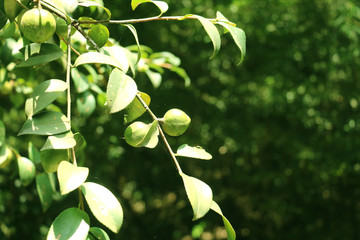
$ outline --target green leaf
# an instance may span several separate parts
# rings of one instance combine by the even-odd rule
[[[58,46],[54,44],[48,43],[36,44],[38,43],[32,43],[19,50],[24,56],[24,61],[17,65],[17,67],[25,67],[37,65],[47,63],[55,60],[63,56],[64,53],[62,49]]]
[[[8,19],[4,12],[0,10],[0,29],[2,30],[2,29],[6,24]],[[0,37],[2,34],[3,36],[2,31],[0,31]],[[1,2],[0,0],[0,4],[3,4],[2,0]]]
[[[31,118],[31,117],[45,108],[50,104],[60,95],[66,90],[68,86],[67,83],[61,80],[56,79],[52,79],[43,82],[38,85],[34,90],[30,98],[27,99],[25,105],[25,111],[28,117]]]
[[[110,240],[109,236],[108,235],[103,229],[96,227],[91,227],[89,233],[88,238],[87,236],[87,240]]]
[[[49,150],[45,150],[41,152],[40,156],[42,165],[45,171],[48,173],[56,172],[60,163],[60,162],[69,160],[68,150],[63,150],[65,149],[60,150],[50,149]]]
[[[81,54],[76,60],[74,64],[74,67],[76,67],[80,65],[85,64],[95,63],[109,65],[116,67],[124,71],[125,68],[124,67],[121,62],[112,57],[101,53],[95,52],[86,52],[88,53]]]
[[[122,110],[126,108],[133,100],[136,95],[137,91],[137,86],[134,80],[123,72],[115,68],[111,73],[108,82],[106,95],[107,97],[107,103],[110,108],[110,113],[114,113]]]
[[[124,116],[124,123],[127,124],[133,121],[142,115],[146,110],[142,104],[140,102],[136,96],[133,101],[130,103],[126,109],[126,113]],[[151,99],[149,95],[145,93],[141,92],[139,92],[141,98],[147,105],[148,106],[150,105]]]
[[[70,130],[70,123],[66,116],[61,113],[57,112],[44,112],[33,117],[25,122],[18,134],[18,136],[27,134],[44,135],[52,135],[62,133]]]
[[[174,72],[180,76],[180,77],[184,79],[185,83],[186,88],[187,87],[190,86],[191,82],[191,80],[185,70],[182,68],[174,66],[172,66],[169,70],[173,71]]]
[[[222,216],[222,217],[227,234],[228,240],[235,240],[236,238],[236,234],[231,224],[228,220],[223,214],[218,204],[214,201],[212,201],[211,209],[217,213]]]
[[[69,208],[61,212],[55,219],[50,228],[47,236],[47,240],[86,240],[87,234],[88,236],[90,222],[89,217],[85,212],[77,208]]]
[[[146,135],[139,145],[142,146],[149,148],[154,148],[157,146],[158,142],[158,137],[159,133],[158,128],[158,121],[156,120],[154,120],[151,124],[148,131]]]
[[[7,38],[12,38],[14,36],[16,28],[16,26],[15,22],[10,22],[6,24],[5,27],[0,30],[0,38],[4,39]],[[0,22],[5,18],[1,18],[1,11],[0,14]],[[7,20],[6,17],[5,19]],[[1,26],[1,22],[0,24]]]
[[[43,173],[45,172],[36,175],[36,183],[37,191],[39,196],[43,211],[45,212],[50,206],[53,200],[53,196],[54,190],[48,173]]]
[[[17,160],[19,172],[20,179],[23,186],[26,186],[30,184],[33,180],[35,176],[35,166],[33,162],[25,157],[17,156]]]
[[[192,147],[186,144],[183,144],[178,148],[176,154],[174,155],[184,157],[195,158],[204,160],[208,160],[212,159],[212,158],[211,154],[208,153],[201,147],[200,146]]]
[[[0,147],[2,147],[5,143],[6,134],[6,130],[5,126],[1,120],[0,121]]]
[[[87,144],[85,139],[81,133],[76,133],[74,134],[74,138],[76,141],[76,145],[74,149],[75,151],[80,150],[86,147]]]
[[[29,142],[28,147],[28,152],[30,161],[31,160],[36,164],[41,162],[40,153],[38,149],[36,148],[32,142]]]
[[[97,2],[93,1],[81,0],[78,4],[78,6],[89,7],[95,6],[96,7],[100,8],[105,11],[108,17],[102,20],[109,20],[111,17],[111,11]]]
[[[216,23],[222,26],[228,30],[233,38],[235,43],[238,47],[241,52],[241,58],[239,64],[242,62],[246,54],[246,37],[245,32],[241,29],[224,22],[218,22]]]
[[[13,160],[13,156],[14,156],[12,151],[9,147],[4,144],[4,145],[0,147],[0,169],[7,167],[12,160]]]
[[[70,131],[67,132],[55,135],[49,136],[40,151],[46,150],[49,149],[69,149],[75,146],[76,144],[73,133]]]
[[[205,183],[198,179],[187,175],[181,172],[181,176],[183,180],[185,186],[186,192],[190,202],[193,209],[194,215],[193,220],[196,220],[204,216],[209,210],[212,204],[212,191],[210,187]]]
[[[124,26],[126,26],[132,33],[135,39],[137,46],[138,49],[137,54],[137,59],[135,64],[137,64],[141,58],[141,48],[139,43],[138,36],[136,29],[133,25],[129,24],[125,24]]]
[[[135,10],[137,7],[138,6],[143,3],[149,2],[154,4],[159,8],[160,12],[161,12],[159,16],[160,16],[168,10],[168,4],[166,2],[162,1],[143,0],[132,0],[131,4],[132,8],[132,10]]]
[[[59,182],[60,190],[60,194],[64,195],[74,190],[84,183],[88,175],[89,171],[89,169],[85,167],[78,167],[67,161],[63,161],[59,164],[57,173]]]
[[[90,87],[90,85],[88,81],[87,76],[83,73],[77,70],[79,69],[76,68],[72,68],[71,71],[71,76],[73,83],[74,81],[75,88],[78,93],[81,93],[89,89]]]
[[[87,183],[82,184],[81,189],[89,206],[91,211],[98,220],[116,234],[118,232],[122,224],[123,220],[123,211],[121,206],[119,202],[115,196],[106,188],[98,184],[90,182],[85,182]]]
[[[152,71],[148,69],[146,69],[145,72],[146,74],[149,78],[154,87],[154,88],[158,88],[160,86],[162,79],[162,75],[160,73]]]
[[[200,21],[203,26],[205,30],[209,36],[213,44],[214,50],[212,55],[210,58],[210,59],[214,57],[219,52],[221,44],[221,40],[220,35],[215,25],[209,20],[200,16],[194,15],[193,16],[195,17]]]
[[[122,71],[127,72],[128,70],[130,65],[129,60],[125,51],[126,51],[126,49],[120,46],[112,46],[108,47],[103,47],[103,50],[107,52],[110,56],[117,60],[123,67]]]
[[[96,100],[93,94],[89,91],[86,91],[82,93],[77,97],[76,102],[77,109],[79,112],[81,116],[86,117],[90,116],[94,111],[96,107]]]

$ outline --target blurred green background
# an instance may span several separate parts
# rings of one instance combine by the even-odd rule
[[[151,108],[160,117],[169,109],[175,107],[184,110],[193,120],[186,134],[170,141],[174,149],[182,143],[202,146],[213,155],[212,161],[180,160],[185,172],[202,180],[211,186],[216,200],[235,229],[238,239],[260,240],[264,239],[351,240],[360,239],[360,114],[359,110],[360,94],[360,2],[355,0],[180,0],[167,1],[170,7],[167,15],[181,15],[192,13],[211,18],[219,11],[245,31],[247,36],[247,55],[242,65],[237,65],[239,52],[228,33],[223,36],[220,54],[211,60],[212,44],[198,21],[141,23],[136,25],[140,42],[156,51],[170,51],[182,59],[182,65],[192,80],[191,87],[185,87],[183,80],[173,73],[166,72],[160,87],[155,90],[145,75],[139,74],[136,79],[140,90],[147,92],[152,98]],[[225,238],[221,217],[211,212],[201,219],[192,223],[192,210],[179,177],[164,147],[160,145],[154,150],[130,148],[122,138],[124,129],[121,113],[109,116],[103,109],[99,109],[85,121],[75,122],[75,128],[85,136],[88,144],[82,164],[90,168],[89,180],[105,185],[119,198],[124,208],[124,224],[118,235],[111,235],[111,239],[175,239],[188,240],[200,238],[206,240]],[[0,170],[0,239],[42,239],[51,223],[61,210],[76,205],[77,192],[55,202],[50,210],[43,215],[34,184],[24,188],[19,186],[16,174]],[[6,125],[10,143],[20,145],[20,139],[26,156],[26,138],[16,139],[16,135],[25,117],[20,99],[0,93],[0,118]],[[129,1],[103,1],[111,9],[114,19],[136,18],[158,14],[155,6],[144,4],[132,13]],[[112,24],[109,35],[125,46],[134,43],[133,36],[124,28]],[[96,220],[92,219],[92,226],[102,226]],[[149,116],[142,116],[143,121],[150,121]],[[50,68],[42,71],[55,71]]]

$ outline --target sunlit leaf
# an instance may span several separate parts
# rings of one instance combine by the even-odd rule
[[[61,150],[49,149],[47,150],[41,151],[40,157],[41,159],[41,163],[45,171],[48,173],[56,172],[60,163],[60,162],[69,160],[68,150],[60,149]]]
[[[196,220],[204,216],[209,210],[212,204],[212,191],[210,187],[205,183],[198,179],[187,175],[181,172],[181,176],[183,180],[187,195],[193,209],[194,215],[193,220]]]
[[[27,99],[25,105],[25,111],[28,117],[32,117],[32,116],[45,108],[67,89],[68,85],[65,81],[60,80],[56,79],[50,79],[52,80],[48,80],[41,83],[36,87],[35,87],[33,92],[30,98]]]
[[[85,182],[87,183],[82,184],[81,189],[89,206],[91,211],[98,220],[112,231],[116,233],[118,232],[122,224],[123,220],[123,211],[121,206],[119,202],[115,196],[106,188],[98,184],[90,182]]]
[[[88,64],[95,63],[109,65],[116,67],[122,70],[124,70],[124,67],[121,62],[112,57],[101,53],[95,52],[86,52],[88,53],[81,54],[76,60],[74,64],[74,67],[76,67],[83,64]]]
[[[146,74],[149,78],[154,87],[154,88],[158,88],[160,86],[162,79],[162,75],[160,73],[152,71],[148,69],[146,69],[145,72]]]
[[[0,169],[7,167],[12,160],[13,160],[13,156],[14,156],[12,151],[8,146],[4,144],[4,145],[0,147]]]
[[[183,144],[177,149],[176,156],[187,157],[191,158],[195,158],[205,160],[209,160],[213,157],[208,153],[201,147],[200,146],[192,147],[186,144]]]
[[[23,186],[26,186],[30,184],[33,180],[35,176],[35,166],[33,162],[25,157],[17,156],[17,160],[19,172],[20,179]]]
[[[89,7],[94,6],[102,9],[106,12],[108,17],[105,19],[103,20],[109,20],[111,17],[111,11],[97,2],[94,1],[82,0],[80,2],[79,0],[78,6]]]
[[[83,211],[77,208],[69,208],[61,212],[55,219],[50,228],[47,236],[47,240],[86,240],[89,230],[90,220],[88,215]]]
[[[110,240],[110,239],[108,235],[103,229],[96,227],[91,227],[89,233],[87,240]]]
[[[110,56],[117,60],[123,67],[122,71],[127,72],[128,70],[130,65],[129,64],[129,60],[125,52],[125,48],[124,48],[120,46],[112,46],[110,47],[103,47],[103,50],[107,52]]]
[[[223,214],[218,204],[214,201],[212,201],[211,209],[217,213],[222,217],[227,234],[227,239],[230,240],[235,240],[236,238],[236,234],[231,224],[228,220]]]
[[[10,38],[14,36],[16,28],[16,25],[14,21],[13,22],[9,22],[9,23],[5,25],[5,27],[0,30],[0,38],[4,39],[6,38]],[[1,17],[1,11],[0,14],[0,24],[1,26],[1,22],[4,18]],[[6,17],[5,18],[7,21]],[[6,24],[6,21],[5,22]]]
[[[137,91],[137,86],[134,80],[123,72],[115,68],[111,73],[108,82],[106,94],[107,98],[107,103],[110,109],[110,113],[114,113],[122,110],[126,108],[133,100],[136,95]]]
[[[245,32],[241,29],[224,22],[218,22],[216,23],[222,26],[228,30],[233,38],[235,43],[238,47],[241,52],[240,60],[239,65],[243,60],[243,59],[246,54],[246,37]]]
[[[70,131],[67,132],[55,135],[49,136],[41,149],[41,151],[48,149],[69,149],[75,146],[76,144],[73,133]]]
[[[85,167],[78,167],[67,161],[62,161],[59,165],[57,173],[59,182],[60,190],[61,194],[63,195],[68,193],[74,190],[84,183],[88,175],[89,171],[89,169]]]
[[[138,63],[141,57],[141,48],[139,43],[138,36],[136,29],[133,25],[129,24],[125,24],[124,26],[126,26],[132,33],[135,39],[137,46],[138,50],[137,53],[137,59],[135,64]]]
[[[32,142],[29,142],[28,147],[28,152],[30,161],[31,159],[36,165],[36,163],[40,163],[41,162],[40,153],[38,149],[36,148]]]
[[[37,65],[47,63],[55,60],[63,56],[64,52],[63,51],[58,45],[49,43],[41,43],[43,44],[32,43],[19,50],[23,55],[25,57],[23,62],[22,62],[16,66],[19,67],[25,67]]]
[[[69,121],[66,117],[66,116],[61,113],[57,112],[44,112],[32,117],[32,118],[27,120],[22,127],[18,135],[32,134],[39,135],[52,135],[62,133],[70,130],[70,125]]]
[[[211,40],[213,44],[214,50],[212,56],[209,58],[213,58],[219,52],[221,44],[221,40],[220,35],[215,25],[209,20],[203,17],[195,15],[192,15],[195,17],[200,21],[204,28]]]
[[[51,182],[51,180],[48,173],[43,172],[36,175],[36,183],[37,191],[39,196],[43,211],[45,212],[50,206],[53,200],[53,195],[54,191]]]
[[[158,142],[158,137],[159,133],[158,128],[158,122],[159,121],[155,120],[149,125],[149,129],[143,140],[139,143],[139,146],[143,146],[149,148],[154,148],[157,146]]]
[[[132,0],[131,4],[132,8],[132,10],[135,10],[140,4],[148,2],[152,3],[156,5],[160,11],[161,12],[159,16],[160,16],[168,10],[168,5],[167,3],[163,1],[143,0]]]
[[[127,124],[133,121],[142,115],[146,110],[145,108],[138,99],[136,96],[134,99],[126,109],[126,113],[124,116],[124,123]],[[150,105],[151,99],[149,95],[145,93],[141,92],[139,92],[141,98],[146,104],[148,106]]]

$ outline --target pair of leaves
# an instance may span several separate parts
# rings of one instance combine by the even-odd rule
[[[222,217],[226,231],[228,236],[228,240],[235,240],[236,236],[235,232],[232,226],[228,220],[223,214],[220,208],[216,202],[212,200],[212,190],[207,184],[200,180],[196,178],[187,175],[181,172],[180,176],[182,177],[186,191],[188,197],[190,202],[193,209],[194,215],[193,220],[196,220],[202,217],[211,209],[217,213]]]

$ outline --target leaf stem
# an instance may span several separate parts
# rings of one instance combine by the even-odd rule
[[[181,168],[173,151],[170,145],[167,140],[165,135],[160,125],[158,125],[158,129],[161,137],[167,148],[176,167],[179,174],[182,175],[183,173]],[[148,106],[143,99],[142,99],[140,94],[137,94],[136,96],[137,98],[146,110],[151,116],[153,119],[154,120],[158,120],[158,119]]]

